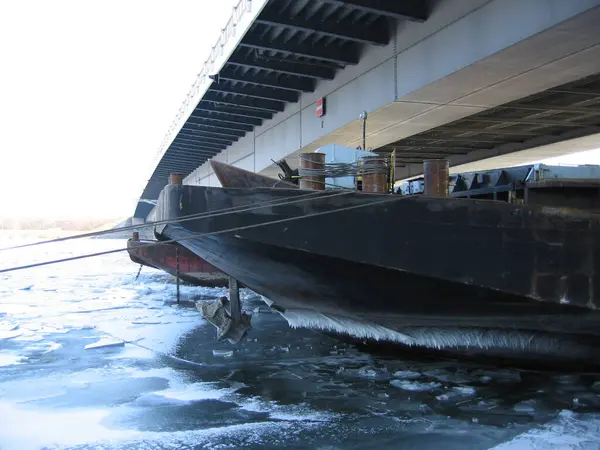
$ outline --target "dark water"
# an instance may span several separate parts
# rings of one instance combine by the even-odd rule
[[[254,311],[249,339],[237,346],[216,342],[214,328],[201,319],[195,309],[173,305],[175,286],[157,271],[144,270],[136,281],[137,268],[123,253],[95,259],[0,276],[0,449],[224,449],[228,448],[347,449],[595,449],[600,448],[600,376],[578,374],[538,373],[452,362],[419,361],[371,355],[309,330],[292,330],[278,314],[269,312],[261,300],[248,291],[244,293],[245,307]],[[124,246],[124,241],[96,240],[40,250],[2,253],[2,265]],[[223,294],[223,289],[183,288],[184,298],[192,299]],[[95,349],[84,347],[101,342]]]

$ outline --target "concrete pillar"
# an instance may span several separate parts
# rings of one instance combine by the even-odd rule
[[[299,174],[301,177],[299,181],[299,185],[300,189],[325,190],[325,175],[324,171],[325,163],[325,154],[323,153],[311,152],[313,153],[303,153],[299,155]],[[306,172],[302,169],[309,169]],[[307,173],[311,175],[304,175]]]
[[[445,197],[449,196],[449,162],[444,159],[439,159],[435,160],[428,160],[423,162],[424,176],[424,193],[426,196]]]

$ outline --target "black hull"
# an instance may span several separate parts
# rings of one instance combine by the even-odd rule
[[[461,223],[465,231],[458,235],[461,205],[452,204],[454,235],[446,236],[447,249],[440,245],[439,236],[412,234],[411,245],[423,247],[411,249],[415,260],[400,270],[388,267],[395,251],[392,247],[399,239],[397,234],[381,233],[393,207],[393,202],[359,208],[343,213],[337,212],[288,221],[291,217],[322,212],[336,208],[360,205],[365,196],[351,195],[274,207],[166,226],[160,231],[167,237],[180,240],[181,244],[274,303],[291,325],[350,335],[360,339],[390,342],[411,347],[436,348],[474,355],[535,357],[542,360],[574,362],[597,357],[600,334],[600,314],[591,308],[565,305],[557,294],[535,299],[531,289],[537,281],[519,285],[519,274],[502,290],[486,281],[498,281],[489,271],[499,270],[507,259],[506,253],[496,253],[497,259],[487,265],[477,255],[491,257],[483,249],[451,253],[470,236],[482,242],[481,225],[491,228],[492,219],[511,220],[497,211],[486,224]],[[165,190],[159,201],[159,212],[166,218],[229,207],[296,195],[306,195],[306,191],[281,191],[269,190],[247,191],[184,186]],[[588,245],[590,237],[581,233],[585,219],[597,227],[596,219],[587,216],[565,224],[550,220],[535,229],[536,238],[554,234],[556,241],[556,231],[573,226]],[[536,258],[512,261],[513,270],[538,270]],[[518,219],[537,218],[534,211],[522,212]],[[518,230],[510,237],[519,239],[518,227],[499,229],[503,233]],[[424,206],[413,202],[401,206],[407,211]],[[427,234],[434,225],[424,220],[419,224]],[[448,198],[427,204],[426,209],[436,208]],[[493,246],[497,230],[486,230]],[[253,228],[255,224],[275,220],[279,223]],[[376,229],[374,240],[361,231]],[[410,269],[411,265],[431,273],[426,275]],[[419,216],[414,214],[404,221],[413,223]],[[430,264],[424,268],[423,254],[429,257]],[[515,239],[530,251],[527,241]],[[517,210],[515,206],[506,205],[510,214]],[[410,261],[405,257],[395,258],[398,263]],[[216,233],[212,236],[194,237],[201,233]],[[577,250],[582,245],[580,241],[571,243]],[[447,264],[449,257],[454,261],[454,268]],[[366,201],[378,200],[380,196],[371,196]],[[238,227],[236,232],[221,232]],[[386,241],[381,236],[396,236]],[[586,305],[596,300],[587,298]],[[453,200],[467,204],[471,201]],[[384,214],[376,214],[381,207]],[[463,281],[456,280],[456,273]]]

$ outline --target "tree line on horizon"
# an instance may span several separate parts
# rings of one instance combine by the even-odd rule
[[[0,217],[0,230],[62,230],[85,231],[89,231],[117,223],[120,219],[100,219],[96,218],[92,219],[58,219],[36,218],[6,218]]]

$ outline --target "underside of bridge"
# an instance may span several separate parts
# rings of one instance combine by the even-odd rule
[[[376,152],[384,154],[395,151],[396,167],[403,168],[417,164],[419,169],[424,160],[441,158],[448,159],[453,166],[466,160],[473,161],[473,154],[478,152],[485,155],[487,150],[494,150],[501,154],[504,150],[512,152],[600,133],[600,74],[595,74],[579,80],[552,88],[530,96],[489,109],[485,111],[377,148]]]
[[[159,162],[142,195],[142,199],[156,199],[167,182],[169,173],[176,172],[187,174],[243,137],[257,126],[285,109],[286,103],[296,103],[303,92],[313,92],[317,80],[333,80],[339,70],[358,63],[365,43],[380,46],[389,44],[395,23],[400,20],[423,22],[428,18],[427,2],[420,0],[270,0],[238,45],[221,70],[210,76],[212,83]],[[142,217],[152,206],[146,203],[139,203],[135,216]]]
[[[360,111],[367,111],[367,147],[384,154],[395,151],[398,179],[419,174],[424,159],[447,158],[453,167],[494,156],[600,134],[600,36],[597,25],[600,15],[600,0],[562,2],[555,0],[473,0],[472,4],[453,0],[263,0],[253,19],[213,73],[207,73],[200,94],[164,145],[159,161],[142,194],[134,216],[145,217],[173,171],[189,176],[191,183],[212,183],[207,161],[213,158],[274,177],[279,168],[270,160],[284,158],[294,167],[297,163],[297,154],[331,143],[350,146],[359,146],[361,135]],[[315,100],[327,99],[325,119],[315,117]],[[539,15],[551,2],[551,14]]]

